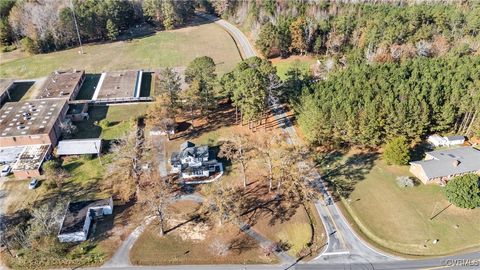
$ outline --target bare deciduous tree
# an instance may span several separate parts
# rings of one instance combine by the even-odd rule
[[[228,255],[229,251],[229,245],[222,240],[218,239],[216,239],[210,244],[210,248],[214,254],[220,256],[224,256]]]
[[[268,179],[269,187],[268,192],[271,192],[273,186],[274,170],[279,164],[280,156],[282,152],[282,138],[280,134],[274,134],[264,132],[264,133],[260,134],[256,136],[255,144],[255,148],[261,156],[265,165],[267,169],[268,174],[267,179]]]
[[[153,216],[158,220],[159,224],[159,233],[162,237],[165,233],[165,228],[166,222],[169,216],[168,211],[168,207],[174,200],[174,192],[173,188],[172,179],[168,178],[164,178],[162,179],[156,171],[152,171],[142,182],[140,186],[139,202],[141,203],[143,209],[148,213]]]
[[[111,147],[111,151],[114,157],[113,161],[108,169],[107,177],[109,180],[115,194],[123,201],[128,201],[131,197],[138,198],[140,176],[142,172],[140,164],[145,148],[143,133],[138,131],[134,132],[131,132],[125,135],[125,137],[116,141]]]
[[[62,199],[57,200],[56,204],[52,206],[53,205],[44,204],[38,207],[31,208],[31,214],[32,218],[30,222],[30,226],[28,234],[30,239],[33,239],[44,236],[49,236],[57,233],[62,221],[64,214],[66,206],[66,201]]]
[[[227,187],[222,186],[221,184],[217,182],[214,185],[212,190],[208,193],[206,197],[206,201],[202,204],[203,212],[207,212],[210,218],[218,221],[220,227],[223,223],[237,220],[241,214],[242,208],[242,199],[241,192],[236,188],[231,186]]]
[[[59,126],[61,132],[63,137],[65,138],[69,138],[74,135],[77,131],[77,127],[73,124],[71,120],[66,120],[62,122],[61,122]]]
[[[253,149],[250,144],[249,135],[241,133],[235,134],[230,138],[222,142],[218,156],[222,158],[225,158],[233,162],[237,162],[240,166],[240,168],[243,180],[244,187],[248,186],[247,185],[246,172],[248,162],[251,157],[251,154]]]

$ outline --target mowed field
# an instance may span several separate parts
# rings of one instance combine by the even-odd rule
[[[455,207],[447,201],[442,187],[435,185],[425,185],[421,184],[410,188],[400,188],[395,181],[397,176],[410,175],[407,166],[388,166],[382,160],[377,160],[371,171],[366,175],[364,180],[357,184],[348,201],[344,199],[343,204],[350,212],[363,233],[379,245],[399,253],[411,255],[442,255],[480,247],[480,209],[468,210]],[[432,242],[438,238],[437,244]]]
[[[79,48],[75,48],[52,53],[29,56],[17,51],[0,54],[0,78],[35,78],[45,76],[54,70],[74,68],[79,69],[85,69],[87,73],[96,73],[107,70],[117,70],[138,68],[151,69],[149,68],[185,66],[196,57],[203,56],[211,56],[217,65],[217,72],[221,74],[232,69],[241,59],[233,39],[220,26],[210,23],[169,31],[161,31],[149,36],[133,39],[129,41],[122,41],[100,44],[91,44],[84,46],[85,55],[78,54]]]

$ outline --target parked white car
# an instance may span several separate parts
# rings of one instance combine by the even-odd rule
[[[2,168],[1,173],[0,171],[0,176],[5,177],[3,176],[8,176],[10,174],[11,170],[12,169],[10,165],[4,165]]]
[[[33,180],[29,183],[29,187],[27,188],[31,189],[34,189],[38,186],[39,182],[37,179],[31,179]]]

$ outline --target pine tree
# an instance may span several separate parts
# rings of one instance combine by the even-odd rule
[[[119,33],[118,27],[111,21],[113,20],[108,19],[106,25],[107,33],[107,37],[111,40],[115,40],[117,37]]]
[[[388,164],[401,165],[407,165],[410,159],[409,147],[407,141],[405,137],[398,137],[393,139],[387,143],[384,150],[383,157]]]

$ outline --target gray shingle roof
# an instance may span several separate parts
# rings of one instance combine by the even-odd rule
[[[73,140],[63,140],[59,142],[57,149],[57,155],[70,155],[93,154],[98,154],[101,150],[101,139],[77,139]]]
[[[441,150],[426,153],[434,158],[430,160],[415,161],[410,163],[420,165],[423,169],[428,179],[466,173],[480,171],[480,151],[472,147],[461,147],[461,148]],[[457,160],[460,163],[456,163]]]
[[[446,138],[450,141],[460,140],[464,140],[465,138],[465,137],[460,135],[456,135],[454,136],[447,136]]]

